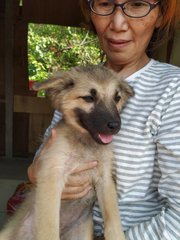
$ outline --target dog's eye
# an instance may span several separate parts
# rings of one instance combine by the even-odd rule
[[[121,98],[121,96],[117,95],[118,96],[115,96],[114,100],[117,104],[120,100]]]
[[[89,95],[90,96],[85,96],[81,97],[82,99],[88,103],[91,103],[95,101],[94,97]]]

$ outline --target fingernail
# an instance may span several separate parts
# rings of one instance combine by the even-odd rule
[[[98,162],[97,161],[93,161],[92,164],[92,166],[97,166]]]

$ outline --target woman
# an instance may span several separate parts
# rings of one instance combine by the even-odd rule
[[[81,6],[87,22],[88,26],[95,31],[99,39],[100,45],[106,56],[106,60],[105,65],[119,73],[133,87],[135,94],[129,101],[121,114],[122,124],[120,133],[114,137],[114,152],[115,156],[114,169],[114,173],[116,177],[119,208],[121,214],[121,218],[125,233],[126,239],[137,240],[166,240],[170,239],[179,240],[180,236],[179,224],[180,220],[180,68],[153,60],[150,57],[155,47],[161,43],[174,27],[177,5],[177,0],[163,0],[159,1],[149,0],[144,1],[138,0],[123,1],[101,0],[81,0]],[[93,162],[89,165],[86,165],[81,168],[76,170],[69,180],[63,194],[63,199],[74,199],[79,198],[86,194],[91,187],[86,179],[78,179],[78,172],[83,171],[97,166],[98,162]],[[94,206],[94,213],[95,235],[99,236],[103,235],[102,220],[98,205]],[[53,128],[61,118],[61,114],[56,111],[50,127],[46,130],[46,137],[52,133],[50,140],[46,146],[40,147],[44,150],[53,140],[56,134]],[[35,178],[38,167],[38,153],[35,162],[29,167],[28,172],[31,181],[35,183]]]

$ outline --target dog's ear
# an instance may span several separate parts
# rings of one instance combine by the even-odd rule
[[[69,87],[73,85],[74,83],[72,79],[71,78],[67,78],[64,74],[59,72],[54,76],[49,79],[42,82],[37,82],[33,84],[33,90],[37,91],[42,90],[51,90],[60,91]]]
[[[71,75],[67,72],[58,72],[49,79],[43,82],[39,82],[34,84],[33,87],[33,89],[37,91],[42,90],[46,90],[47,97],[48,96],[51,100],[52,106],[56,109],[60,111],[61,111],[61,104],[63,101],[62,102],[63,93],[64,89],[66,91],[71,89],[74,85],[74,81],[71,77]]]
[[[120,82],[119,86],[122,92],[124,92],[128,98],[134,96],[134,91],[132,87],[127,83],[123,80],[123,81]]]
[[[123,80],[121,80],[119,84],[120,92],[121,92],[123,101],[124,101],[123,104],[124,105],[128,99],[129,98],[133,96],[134,96],[134,92],[132,87],[126,82]]]

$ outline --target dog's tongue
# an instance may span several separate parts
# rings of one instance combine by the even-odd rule
[[[112,135],[107,135],[99,133],[98,135],[102,142],[102,143],[107,144],[111,142],[112,140]]]

